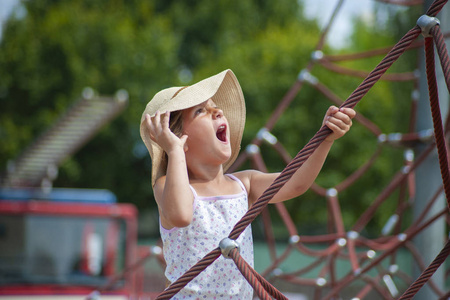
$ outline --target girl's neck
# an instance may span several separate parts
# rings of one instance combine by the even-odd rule
[[[199,183],[216,182],[220,182],[224,177],[223,169],[222,165],[215,167],[210,167],[203,165],[198,165],[194,168],[189,168],[188,170],[189,178],[189,182],[192,184]]]
[[[198,196],[209,197],[213,196],[226,195],[234,195],[242,192],[242,190],[235,180],[231,179],[223,173],[221,168],[221,172],[215,176],[207,177],[199,177],[189,180],[190,184],[195,190]]]

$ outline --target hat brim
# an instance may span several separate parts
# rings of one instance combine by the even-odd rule
[[[157,111],[163,112],[183,110],[198,105],[210,99],[222,110],[229,123],[230,137],[230,142],[232,153],[228,161],[223,164],[224,173],[231,166],[238,156],[243,133],[245,125],[245,117],[246,113],[245,102],[242,90],[236,77],[232,71],[228,69],[220,73],[205,79],[193,85],[186,87],[172,87],[159,92],[153,98],[147,105],[141,117],[140,131],[141,137],[145,144],[148,150],[152,160],[152,187],[155,183],[155,181],[166,173],[166,166],[162,164],[164,155],[164,152],[158,144],[152,141],[144,123],[146,114],[154,116]]]

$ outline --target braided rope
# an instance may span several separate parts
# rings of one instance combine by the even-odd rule
[[[241,257],[236,249],[233,249],[230,253],[230,258],[232,258],[241,273],[251,286],[253,287],[254,291],[260,299],[265,300],[270,300],[271,298],[269,294],[265,289],[259,280],[255,277],[253,273],[249,271],[250,267],[245,265],[245,261]]]
[[[426,62],[426,69],[429,91],[429,97],[433,121],[437,149],[438,151],[439,163],[446,197],[449,208],[450,208],[450,175],[448,165],[447,151],[446,147],[439,102],[438,91],[435,69],[435,60],[433,42],[433,38],[425,38]],[[436,33],[433,29],[431,33]],[[439,27],[437,25],[433,28]]]
[[[344,67],[333,63],[324,58],[325,59],[318,60],[320,64],[327,69],[336,73],[356,77],[364,78],[368,76],[368,72],[366,71],[356,70]],[[391,81],[410,81],[416,79],[414,72],[404,72],[406,73],[386,74],[380,78],[380,80]]]
[[[332,131],[324,125],[297,155],[286,167],[265,192],[259,198],[239,222],[234,227],[229,236],[230,239],[236,239],[242,232],[261,212],[273,197],[312,154]],[[353,108],[383,75],[387,70],[410,46],[413,41],[417,38],[421,31],[420,27],[416,26],[408,31],[377,66],[348,98],[341,106]],[[221,254],[218,248],[208,254],[182,276],[165,291],[159,295],[157,299],[167,299],[175,294],[216,259]],[[427,15],[434,16],[440,11],[447,1],[443,0],[435,0],[427,12]],[[294,94],[301,86],[301,81],[300,85],[296,84],[296,87],[291,90],[290,94]]]
[[[433,34],[437,48],[438,53],[440,58],[442,67],[444,71],[444,75],[448,89],[450,90],[450,79],[449,62],[448,55],[445,44],[444,37],[440,31],[439,26],[436,26],[430,30]],[[208,263],[212,258],[212,261],[218,257],[214,258],[216,249],[205,256],[203,260],[198,263],[195,267],[191,268],[190,273],[188,270],[189,276],[196,276],[209,265]],[[136,263],[132,266],[128,268],[120,275],[115,277],[106,285],[99,290],[108,290],[114,283],[118,279],[122,277],[127,273],[135,268],[140,265],[142,261],[148,258],[147,256]],[[430,7],[429,14],[436,14],[444,5],[448,1],[437,1]],[[331,241],[337,238],[336,236],[328,235],[326,236],[318,237],[318,239],[309,237],[302,237],[302,241],[311,241],[322,240]],[[331,56],[327,56],[329,61],[335,61],[349,59],[350,55],[340,55],[335,57]],[[370,55],[378,54],[382,54],[386,53],[385,48],[377,51],[370,51],[363,55],[359,55],[362,57],[366,57]],[[177,281],[174,285],[176,288],[175,294],[178,291],[188,283],[181,282],[181,283]],[[319,253],[309,251],[311,255],[318,255],[316,256],[326,255],[323,253],[333,253],[336,249],[334,246],[332,251],[327,251]],[[408,48],[416,47],[420,46],[422,43],[416,41],[411,44]],[[366,241],[372,245],[368,245],[371,249],[376,248],[380,249],[384,247],[382,247],[373,245],[372,241]],[[278,262],[283,260],[285,255],[290,251],[291,247],[289,247],[289,251],[286,251],[284,255],[277,259]],[[440,298],[441,299],[446,299],[450,296],[450,292]],[[296,92],[294,88],[290,93],[291,99]],[[318,259],[315,263],[311,264],[311,267],[313,267],[320,262]],[[325,189],[318,187],[316,188],[322,189],[319,193],[323,194]],[[309,269],[307,268],[298,272],[299,273],[305,272]],[[335,188],[339,191],[346,188],[344,187],[339,189],[337,187]],[[297,248],[305,250],[307,248],[299,247]],[[290,277],[290,275],[283,275],[282,277]],[[299,87],[299,82],[297,82],[295,86]],[[380,1],[383,2],[395,2],[393,1]],[[275,267],[276,263],[275,262],[271,268]],[[390,248],[392,243],[388,243]],[[353,55],[354,57],[359,56],[357,55]],[[371,130],[375,133],[376,130]],[[164,297],[164,292],[161,296]],[[270,289],[271,285],[267,288]],[[163,299],[169,299],[167,298],[160,298]],[[434,34],[433,31],[437,31]],[[450,117],[447,121],[447,123],[450,119]],[[380,294],[384,294],[381,291]],[[302,82],[300,82],[301,87]],[[286,103],[285,107],[288,105]],[[444,247],[443,251],[446,249]],[[411,285],[411,290],[413,287]],[[448,128],[448,125],[445,127]],[[304,252],[308,252],[307,250]],[[410,295],[411,293],[407,294]],[[448,196],[447,199],[448,202]]]
[[[445,46],[442,46],[442,39],[435,37],[441,36],[439,26],[435,26],[429,31],[434,38],[425,38],[426,64],[426,69],[429,91],[429,97],[433,120],[433,124],[435,133],[436,144],[438,152],[439,162],[442,178],[444,185],[444,189],[449,209],[450,207],[450,177],[448,163],[447,152],[439,104],[438,91],[435,69],[435,59],[434,54],[433,39],[435,39],[441,54],[442,54],[442,50],[445,50]],[[439,254],[427,268],[419,277],[405,292],[399,299],[410,299],[426,283],[445,260],[450,253],[450,240],[449,240]],[[445,58],[440,54],[444,72],[448,72],[448,54]],[[448,85],[449,79],[447,74],[446,80]]]
[[[444,41],[444,36],[441,31],[440,26],[436,26],[431,29],[430,33],[433,35],[435,43],[437,48],[436,48],[441,64],[443,71],[444,76],[449,93],[450,93],[450,60],[446,46],[445,39]]]
[[[439,254],[421,275],[403,294],[398,300],[411,299],[429,279],[435,272],[438,268],[446,259],[450,253],[450,240],[448,240],[446,244]]]
[[[446,214],[444,210],[436,215],[420,226],[407,230],[405,234],[404,238],[400,239],[399,238],[394,241],[392,246],[385,252],[373,260],[366,266],[356,273],[352,271],[347,275],[342,278],[340,284],[333,288],[326,297],[321,300],[331,300],[346,286],[360,274],[366,273],[368,271],[379,264],[387,257],[397,250],[407,242],[413,238],[423,230],[429,226],[439,218],[440,218]]]
[[[448,1],[449,0],[435,0],[429,8],[426,13],[426,15],[433,17],[434,17],[440,12],[443,7]]]
[[[159,294],[156,299],[169,299],[173,297],[177,293],[188,283],[205,269],[221,255],[221,251],[218,247],[206,255],[186,272],[166,289],[166,290]]]
[[[298,79],[290,88],[281,101],[280,105],[278,105],[276,109],[267,122],[265,126],[270,131],[274,126],[283,113],[294,99],[298,92],[302,89],[304,81]],[[320,50],[323,48],[325,39],[328,33],[329,29],[337,17],[338,13],[342,6],[343,0],[340,0],[334,9],[329,21],[320,35],[319,40],[314,50]],[[241,164],[245,159],[248,153],[244,152],[243,154],[239,155],[237,159],[234,164],[230,167],[229,172],[232,172],[233,168]],[[313,68],[314,64],[315,63],[311,62],[304,68],[309,71]],[[252,144],[260,145],[261,141],[262,140],[256,139],[252,141]]]
[[[259,198],[241,220],[236,224],[229,237],[235,240],[239,235],[256,217],[285,183],[290,179],[297,169],[301,167],[306,160],[331,132],[328,127],[323,126],[297,155],[287,166],[275,180],[272,184]],[[413,40],[419,36],[421,29],[416,25],[399,41],[387,55],[358,87],[342,105],[341,107],[354,107],[386,71],[406,50]]]
[[[260,287],[263,291],[259,291],[259,288],[254,290],[262,300],[264,298],[260,295],[266,291],[272,296],[276,299],[284,300],[288,300],[282,293],[275,288],[263,277],[259,274],[242,258],[237,250],[233,249],[230,253],[230,257],[231,257],[242,274],[252,286]]]

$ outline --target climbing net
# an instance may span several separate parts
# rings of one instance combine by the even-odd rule
[[[450,128],[450,120],[442,122],[435,71],[435,44],[443,71],[446,85],[450,92],[450,62],[444,39],[445,35],[440,31],[439,22],[435,17],[448,0],[435,0],[426,13],[417,21],[417,25],[406,33],[393,48],[379,49],[357,54],[352,57],[362,58],[385,54],[385,58],[369,73],[342,68],[334,62],[348,59],[349,55],[327,56],[322,51],[325,37],[342,2],[338,4],[329,22],[323,31],[309,64],[300,74],[264,127],[232,166],[230,172],[249,160],[262,171],[267,171],[258,148],[265,142],[272,146],[288,164],[278,177],[234,227],[229,236],[159,295],[156,299],[170,299],[221,255],[231,258],[243,275],[253,287],[259,299],[288,299],[265,278],[273,277],[293,283],[314,287],[315,299],[334,299],[355,280],[362,280],[365,284],[352,299],[361,299],[374,290],[383,299],[392,299],[399,296],[393,277],[405,281],[409,286],[398,299],[411,299],[426,282],[440,299],[450,298],[450,292],[441,291],[431,278],[450,253],[450,239],[429,266],[425,266],[423,260],[411,241],[416,236],[439,219],[445,218],[449,224],[450,192],[450,177],[447,154],[446,136]],[[289,244],[281,255],[277,256],[272,248],[270,266],[261,274],[257,273],[240,255],[234,242],[245,228],[260,215],[265,219],[265,208],[272,198],[331,132],[326,125],[322,127],[292,160],[281,144],[270,132],[277,121],[305,84],[312,86],[340,107],[354,107],[379,80],[416,80],[416,75],[412,73],[394,74],[384,74],[407,49],[425,47],[427,81],[434,132],[411,132],[404,134],[386,135],[373,123],[359,114],[354,119],[379,138],[379,147],[368,161],[342,182],[330,189],[325,189],[315,184],[311,189],[328,200],[329,215],[333,228],[328,234],[317,236],[300,236],[283,202],[275,204],[290,235]],[[352,185],[373,165],[379,155],[382,146],[392,144],[405,146],[414,142],[428,140],[427,148],[416,158],[408,154],[403,167],[349,230],[345,228],[340,209],[338,194]],[[383,236],[375,239],[366,238],[359,234],[373,217],[375,213],[395,190],[400,189],[404,195],[409,188],[409,194],[414,194],[413,182],[414,170],[437,148],[442,184],[429,201],[420,215],[404,231],[398,225],[402,214],[411,205],[406,201],[400,202],[395,212],[383,229]],[[344,102],[311,75],[311,69],[317,64],[338,73],[365,78]],[[401,249],[408,249],[423,273],[413,282],[396,264],[396,253]],[[310,264],[292,273],[284,274],[275,272],[280,264],[285,261],[293,250],[315,258]],[[337,259],[349,260],[351,270],[340,279],[336,274]],[[443,192],[447,200],[447,207],[438,212],[431,213],[431,208]],[[317,279],[303,279],[303,275],[323,264]],[[320,250],[313,250],[305,245],[309,243],[320,243],[327,246]],[[421,33],[425,41],[415,41]],[[389,1],[400,5],[408,1]],[[161,253],[148,254],[161,258]],[[388,268],[382,265],[388,261]],[[268,243],[270,248],[275,245]]]

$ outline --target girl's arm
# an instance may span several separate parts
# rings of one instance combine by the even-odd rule
[[[154,142],[158,143],[168,156],[168,160],[166,176],[163,176],[156,181],[154,188],[154,194],[160,214],[162,226],[167,229],[175,227],[183,227],[187,226],[191,223],[193,212],[193,195],[189,187],[189,182],[185,156],[185,143],[188,135],[184,135],[180,138],[173,134],[169,128],[169,121],[170,113],[168,112],[161,115],[158,111],[154,117],[146,116],[146,126],[150,133],[151,138]]]
[[[326,138],[314,152],[274,196],[269,203],[275,203],[291,199],[300,195],[307,191],[313,183],[318,175],[323,165],[331,147],[334,141],[345,134],[350,128],[352,124],[352,119],[356,114],[354,110],[350,108],[339,108],[332,106],[328,109],[322,125],[326,125],[334,132]],[[246,185],[249,195],[249,202],[253,204],[281,173],[264,173],[259,171],[251,170],[241,172],[236,174]]]

